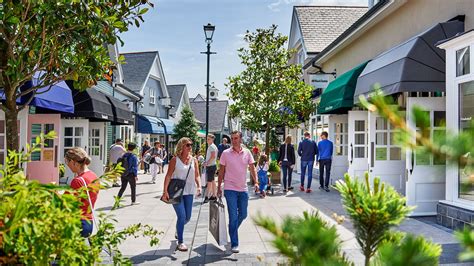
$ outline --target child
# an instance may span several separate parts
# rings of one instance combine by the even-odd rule
[[[257,168],[258,181],[259,183],[260,197],[265,197],[265,193],[267,186],[269,183],[268,172],[269,166],[268,162],[268,158],[265,154],[261,154],[259,158]]]

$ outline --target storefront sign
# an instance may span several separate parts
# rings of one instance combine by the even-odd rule
[[[309,77],[310,81],[310,85],[314,87],[313,88],[317,89],[319,88],[324,89],[327,87],[332,76],[331,74],[310,74]]]

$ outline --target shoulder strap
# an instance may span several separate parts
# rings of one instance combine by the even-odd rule
[[[186,180],[187,181],[190,171],[192,164],[196,163],[194,161],[194,157],[191,157],[191,160],[189,161],[191,161],[189,165],[188,171],[186,177],[185,181]]]
[[[95,225],[98,226],[98,224],[96,220],[96,216],[95,212],[91,199],[87,184],[81,175],[77,178],[81,181],[82,181],[83,185],[86,189],[86,191],[91,210],[92,210],[93,220]]]

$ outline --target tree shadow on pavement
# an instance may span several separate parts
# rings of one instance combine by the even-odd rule
[[[185,264],[192,265],[197,264],[201,264],[218,263],[235,262],[239,261],[234,257],[234,254],[227,250],[223,251],[218,247],[213,244],[206,243],[194,248],[191,253],[195,252],[199,255],[192,257],[182,263]],[[214,250],[213,254],[207,254],[208,250]]]

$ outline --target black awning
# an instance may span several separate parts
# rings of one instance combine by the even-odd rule
[[[99,91],[94,88],[90,88],[82,92],[76,89],[72,90],[73,94],[74,108],[74,114],[69,115],[67,114],[63,116],[70,117],[82,117],[87,118],[93,121],[113,121],[113,108],[105,94]]]
[[[133,116],[132,112],[126,104],[117,99],[110,95],[105,95],[108,100],[108,101],[112,107],[113,117],[113,125],[133,125]]]
[[[379,84],[382,91],[386,96],[400,92],[434,92],[445,91],[445,54],[444,50],[437,48],[436,43],[440,41],[451,37],[464,30],[464,22],[455,20],[437,24],[424,32],[397,46],[381,54],[368,63],[364,70],[358,78],[354,97],[355,102],[359,102],[359,95],[368,96],[373,90],[374,84]]]

